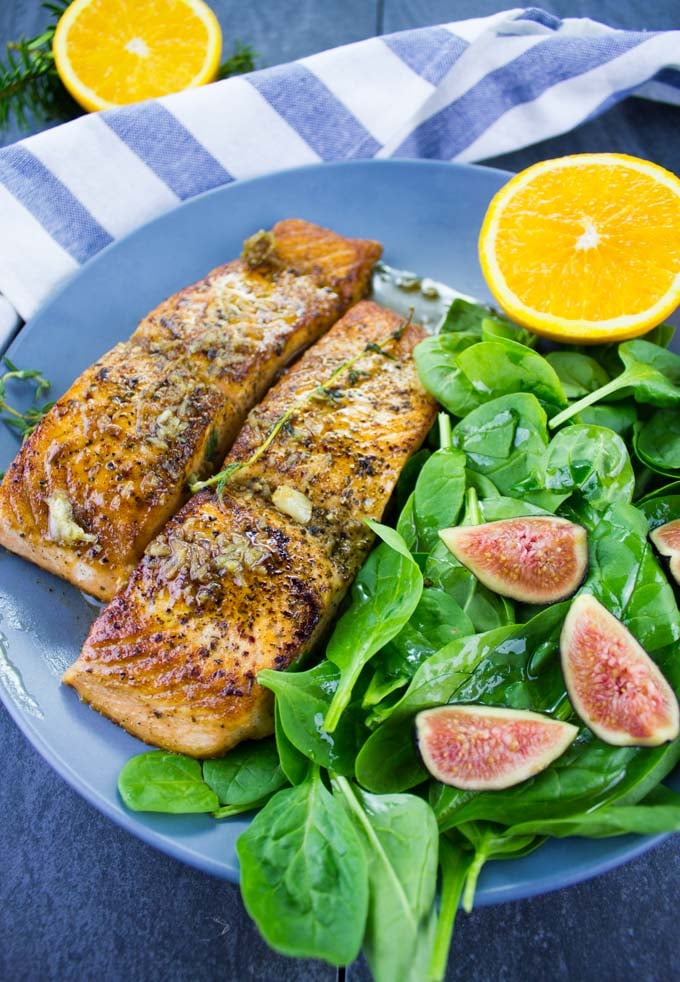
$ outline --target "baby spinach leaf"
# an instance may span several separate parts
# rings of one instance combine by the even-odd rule
[[[640,505],[655,498],[668,496],[676,494],[680,494],[680,480],[676,480],[655,488],[645,493],[644,497],[640,497],[635,503],[638,508]]]
[[[581,411],[578,418],[583,423],[609,428],[625,439],[629,437],[637,420],[637,412],[634,405],[628,402],[607,404],[596,404]]]
[[[621,343],[618,348],[618,354],[624,365],[624,371],[600,388],[591,392],[552,418],[549,424],[551,428],[557,428],[573,416],[594,403],[617,393],[621,396],[632,394],[636,402],[649,404],[660,407],[672,407],[680,404],[680,356],[646,340],[638,339]]]
[[[500,496],[500,492],[492,480],[479,473],[474,470],[466,468],[466,484],[468,491],[473,488],[479,499],[491,498]]]
[[[465,490],[465,455],[458,450],[447,447],[439,450],[430,457],[423,466],[416,483],[413,496],[413,510],[417,549],[414,551],[429,552],[439,540],[438,531],[456,524],[463,502]]]
[[[424,339],[414,348],[414,357],[420,378],[425,388],[450,412],[456,416],[463,416],[472,409],[481,404],[482,400],[458,365],[457,360],[458,353],[467,347],[479,343],[480,337],[466,331],[465,333],[444,333]]]
[[[354,685],[364,665],[402,629],[414,611],[421,596],[423,585],[422,574],[403,541],[396,531],[369,521],[370,527],[385,540],[371,554],[356,578],[352,591],[352,603],[336,624],[326,650],[326,657],[340,669],[340,679],[325,717],[324,730],[332,734],[350,700]]]
[[[675,334],[675,327],[669,323],[662,323],[654,328],[645,335],[643,339],[651,343],[653,343],[664,348],[668,348]]]
[[[537,474],[524,483],[524,490],[538,490],[542,487],[557,494],[567,496],[578,493],[596,510],[601,510],[615,501],[631,501],[635,485],[635,477],[626,446],[622,439],[611,430],[601,427],[578,424],[563,428],[551,441],[544,459],[543,472],[537,481]]]
[[[279,757],[274,740],[270,738],[262,741],[252,741],[241,744],[230,751],[225,757],[214,760],[208,760],[203,763],[203,777],[207,785],[217,794],[220,804],[234,806],[251,806],[267,800],[273,794],[288,783],[279,763]]]
[[[545,358],[555,371],[560,380],[564,392],[568,399],[577,399],[605,385],[609,380],[609,376],[603,367],[591,356],[577,352],[561,350],[547,353]]]
[[[258,674],[258,682],[275,693],[281,727],[295,748],[315,763],[343,774],[353,774],[356,754],[366,736],[359,705],[350,703],[341,717],[332,735],[323,728],[323,721],[339,685],[340,671],[335,664],[325,660],[312,669],[302,672],[283,672],[265,669]]]
[[[378,982],[392,982],[396,979],[415,982],[424,978],[433,939],[433,921],[432,914],[436,888],[439,834],[434,814],[426,801],[413,795],[371,795],[341,778],[333,780],[334,789],[358,830],[365,848],[369,885],[369,902],[364,951],[374,979]]]
[[[501,494],[512,497],[514,489],[530,478],[535,486],[539,487],[548,440],[545,412],[534,395],[525,391],[500,397],[471,412],[453,428],[453,445],[466,453],[468,468],[492,480]],[[554,512],[565,496],[539,490],[522,496],[532,504]]]
[[[407,547],[412,553],[416,551],[418,547],[418,532],[416,524],[415,511],[415,500],[414,493],[411,494],[404,505],[399,515],[396,525],[397,532],[401,537]]]
[[[514,323],[497,315],[493,317],[487,317],[481,320],[482,341],[510,340],[521,344],[526,347],[535,347],[538,339],[536,335]]]
[[[668,833],[680,830],[680,795],[665,787],[661,786],[652,791],[642,802],[636,805],[608,805],[589,811],[573,814],[563,817],[522,822],[507,829],[506,834],[510,836],[528,834],[560,838],[575,836],[598,838],[633,833],[647,835]]]
[[[563,688],[556,658],[551,662],[544,653],[540,669],[531,661],[538,646],[548,644],[556,656],[560,630],[570,602],[564,602],[545,608],[524,624],[512,625],[454,641],[431,657],[419,668],[402,700],[394,707],[390,715],[394,718],[413,715],[422,709],[453,702],[487,703],[522,709],[544,709],[547,703],[551,709],[562,698]]]
[[[457,358],[457,365],[484,402],[506,395],[519,392],[533,393],[540,403],[550,411],[566,405],[567,400],[556,372],[544,358],[524,345],[508,339],[500,339],[496,341],[485,341],[461,351]]]
[[[363,702],[363,707],[368,710],[375,706],[379,707],[370,711],[366,719],[366,723],[370,730],[381,720],[385,706],[391,705],[399,698],[398,691],[406,685],[410,677],[405,675],[397,670],[393,670],[391,665],[387,667],[384,663],[394,655],[389,644],[380,659],[366,691]]]
[[[650,531],[662,525],[680,518],[680,494],[652,497],[637,503],[636,507],[644,514],[647,519],[648,527]]]
[[[410,721],[420,710],[449,703],[483,703],[521,709],[555,710],[565,698],[558,656],[559,634],[569,603],[562,603],[546,608],[525,624],[507,626],[452,642],[421,665],[401,700],[383,713],[384,723],[371,734],[358,755],[355,772],[361,784],[375,792],[406,790],[422,781],[426,775],[415,749]],[[541,644],[544,648],[540,664],[532,658]]]
[[[496,318],[500,316],[491,306],[467,301],[457,297],[451,304],[443,321],[439,328],[439,333],[471,333],[481,336],[483,320],[490,317]]]
[[[524,500],[499,495],[495,497],[481,499],[479,503],[481,522],[487,522],[533,515],[547,515],[552,514]]]
[[[364,698],[363,706],[372,706],[396,689],[408,683],[420,664],[442,647],[455,638],[474,633],[474,627],[471,620],[456,601],[443,591],[433,587],[425,587],[418,604],[410,620],[399,633],[383,650],[377,660],[376,670]]]
[[[676,409],[659,409],[646,420],[638,424],[635,431],[633,443],[635,452],[642,463],[657,473],[676,477],[680,471],[680,418]]]
[[[277,792],[256,816],[236,843],[241,873],[241,890],[245,906],[269,945],[286,955],[322,959],[336,965],[346,965],[358,955],[365,929],[368,906],[368,872],[363,844],[345,810],[325,788],[317,772],[301,785]]]
[[[163,812],[172,814],[214,812],[219,806],[218,796],[203,780],[200,763],[192,758],[160,751],[152,751],[131,757],[123,767],[118,777],[118,790],[126,806],[135,811]]]
[[[476,632],[483,632],[514,621],[512,604],[482,585],[478,579],[452,555],[443,542],[439,542],[428,556],[425,564],[424,575],[428,582],[449,594],[471,621]]]
[[[527,346],[534,347],[537,341],[536,335],[513,322],[491,306],[456,298],[450,306],[446,316],[439,328],[439,333],[473,333],[485,340],[492,340],[496,338],[508,338],[519,342]]]
[[[414,729],[410,720],[399,717],[392,720],[386,712],[386,721],[369,737],[357,756],[355,767],[356,780],[364,787],[377,794],[403,792],[415,787],[429,778],[416,747]]]
[[[647,538],[648,526],[645,515],[633,506],[625,503],[616,503],[604,512],[595,526],[589,533],[589,573],[583,589],[593,594],[618,618],[624,623],[649,653],[680,639],[680,616],[673,591],[655,557],[652,547]]]
[[[423,660],[423,652],[427,649],[427,657],[443,646],[456,638],[474,633],[474,628],[470,619],[461,608],[448,594],[434,587],[426,587],[423,592],[416,608],[408,624],[392,641],[391,645],[401,653],[408,662],[416,667]]]
[[[275,738],[281,769],[292,786],[300,784],[307,778],[312,765],[309,758],[302,754],[292,743],[287,736],[282,724],[280,710],[275,700],[274,712],[275,728]]]

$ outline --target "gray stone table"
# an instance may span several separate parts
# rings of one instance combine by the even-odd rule
[[[0,978],[6,982],[93,980],[100,982],[206,982],[210,980],[332,980],[337,973],[327,966],[284,959],[270,952],[245,913],[236,887],[183,866],[119,829],[73,792],[42,760],[0,708],[0,743],[3,772],[0,781]],[[476,911],[459,919],[447,979],[483,982],[665,982],[680,977],[680,935],[677,912],[680,878],[680,839],[672,838],[637,860],[602,877],[545,896]],[[343,0],[212,0],[226,37],[251,43],[260,54],[260,65],[270,65],[375,34],[494,12],[513,5],[492,0]],[[680,110],[631,99],[571,134],[489,162],[514,170],[540,159],[569,152],[615,150],[651,158],[677,172],[680,168]],[[679,0],[546,0],[540,5],[557,15],[590,16],[616,26],[640,29],[680,28]],[[0,7],[0,45],[22,34],[36,34],[45,22],[39,0],[2,0]],[[352,980],[369,978],[361,964],[346,972]],[[3,142],[18,138],[14,129]]]

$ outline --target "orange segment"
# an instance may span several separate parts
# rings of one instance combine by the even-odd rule
[[[221,31],[215,15],[201,0],[75,0],[62,15],[56,30],[53,47],[56,66],[62,82],[79,104],[91,112],[163,95],[210,82],[216,76],[221,54]]]
[[[620,340],[641,335],[665,319],[680,302],[680,178],[650,162],[619,154],[584,154],[543,161],[519,173],[495,195],[487,211],[479,239],[480,260],[488,285],[499,304],[511,317],[540,334],[557,340],[590,343]]]

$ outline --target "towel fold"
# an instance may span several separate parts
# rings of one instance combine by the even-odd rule
[[[189,197],[230,182],[299,165],[339,159],[411,157],[470,162],[512,151],[570,130],[631,94],[680,105],[680,31],[636,32],[616,30],[587,19],[560,19],[536,8],[508,10],[491,16],[373,38],[275,67],[151,101],[82,117],[0,150],[0,291],[21,316],[27,319],[61,283],[104,246]],[[0,318],[0,344],[14,320],[5,303]]]

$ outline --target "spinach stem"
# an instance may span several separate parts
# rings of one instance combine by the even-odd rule
[[[449,449],[452,445],[452,435],[451,418],[449,414],[445,412],[438,413],[439,440],[441,449]]]
[[[485,829],[480,836],[474,835],[470,836],[466,830],[466,824],[473,832],[477,823],[473,822],[459,825],[459,831],[473,843],[475,851],[467,870],[465,878],[465,885],[462,900],[462,905],[465,912],[470,913],[473,908],[477,882],[482,869],[489,857],[492,848],[493,834],[489,829]]]
[[[577,401],[572,403],[565,409],[549,420],[548,426],[552,429],[557,428],[573,416],[609,395],[626,386],[631,380],[631,372],[625,371],[605,385],[589,393]]]
[[[445,978],[449,953],[458,907],[465,882],[473,857],[473,853],[464,853],[458,849],[444,836],[440,836],[439,845],[439,856],[441,871],[441,890],[439,910],[428,970],[427,982],[441,982]]]
[[[269,798],[263,798],[259,800],[240,805],[224,805],[212,813],[212,817],[217,820],[231,817],[245,813],[261,809],[267,802]]]
[[[360,674],[363,667],[363,663],[359,662],[351,668],[349,672],[341,677],[323,723],[323,729],[329,734],[333,733],[339,722],[340,718],[348,703],[355,683]]]
[[[477,525],[482,524],[482,515],[479,506],[478,496],[475,488],[471,486],[465,491],[465,524]]]

